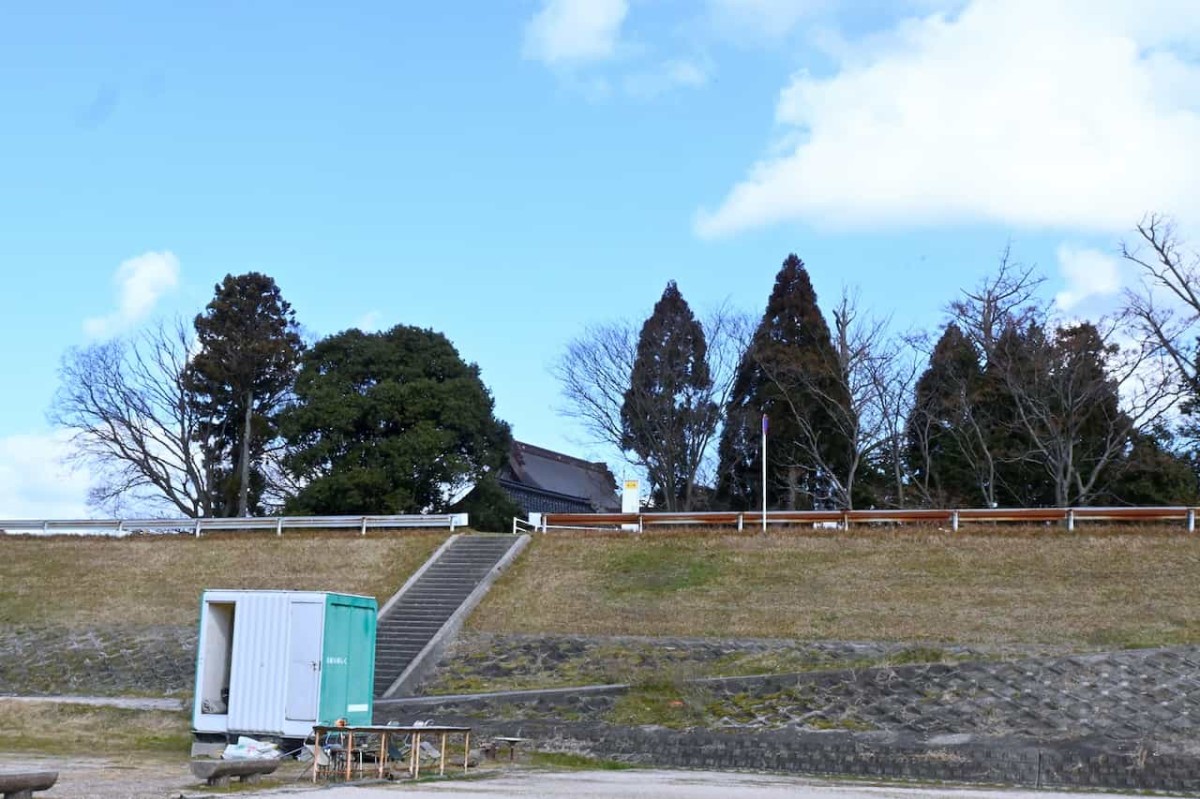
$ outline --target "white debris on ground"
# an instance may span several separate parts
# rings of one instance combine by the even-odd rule
[[[239,736],[236,743],[227,745],[222,754],[222,759],[229,760],[272,759],[279,759],[282,754],[277,743],[260,741],[246,736]]]

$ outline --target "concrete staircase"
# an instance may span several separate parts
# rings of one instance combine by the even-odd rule
[[[428,670],[435,666],[445,646],[457,632],[465,618],[487,591],[495,577],[515,558],[528,542],[528,536],[470,534],[452,536],[382,609],[377,628],[374,694],[378,698],[403,695],[415,687]]]

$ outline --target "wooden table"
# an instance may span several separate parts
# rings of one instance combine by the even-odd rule
[[[356,735],[377,735],[380,739],[378,762],[378,778],[384,778],[388,759],[388,742],[390,737],[398,734],[412,736],[408,768],[410,774],[414,779],[419,777],[420,765],[420,747],[423,736],[440,736],[440,774],[444,775],[446,764],[446,749],[449,736],[455,734],[464,735],[464,772],[469,768],[469,760],[471,728],[465,727],[432,725],[428,726],[404,726],[382,725],[356,726],[314,725],[314,757],[313,782],[317,782],[318,774],[317,758],[321,749],[322,738],[328,739],[331,734],[342,735],[345,742],[345,779],[351,780]]]
[[[498,745],[504,745],[508,747],[510,755],[510,761],[515,760],[515,751],[518,745],[528,740],[526,738],[516,737],[499,736],[492,739]],[[496,752],[497,759],[499,759],[499,752]]]

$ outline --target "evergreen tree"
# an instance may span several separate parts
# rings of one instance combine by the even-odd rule
[[[916,384],[913,408],[907,421],[906,430],[909,470],[915,485],[927,503],[937,507],[963,507],[980,502],[978,446],[974,440],[981,421],[975,417],[975,404],[982,377],[978,351],[957,325],[950,323],[937,343],[929,359],[929,365]]]
[[[1200,500],[1200,488],[1198,484],[1195,459],[1176,453],[1174,437],[1164,425],[1143,433],[1137,433],[1132,436],[1129,452],[1116,467],[1118,474],[1102,499],[1106,504],[1141,506],[1195,506]]]
[[[500,467],[512,441],[509,426],[493,416],[494,402],[475,365],[465,363],[447,337],[435,331],[400,325],[380,334],[351,330],[318,341],[306,354],[295,386],[295,403],[286,410],[280,423],[289,448],[284,464],[302,488],[288,505],[289,512],[304,514],[394,514],[444,511],[452,495]]]
[[[1062,506],[1089,502],[1114,479],[1119,464],[1128,450],[1133,432],[1133,423],[1122,410],[1119,389],[1108,373],[1108,359],[1117,352],[1116,346],[1106,344],[1095,326],[1088,321],[1057,330],[1052,346],[1050,366],[1050,409],[1042,440],[1055,490],[1055,503]]]
[[[707,444],[716,425],[717,409],[710,399],[712,382],[707,361],[707,346],[703,329],[672,280],[642,327],[628,389],[624,393],[621,415],[623,448],[635,453],[647,470],[654,494],[665,511],[690,510],[694,508],[696,476]]]
[[[1023,328],[1008,323],[997,339],[990,358],[984,370],[981,388],[975,399],[976,414],[982,421],[988,448],[994,463],[994,500],[998,505],[1012,507],[1033,507],[1054,505],[1053,488],[1041,467],[1032,436],[1033,431],[1022,411],[1031,404],[1048,402],[1048,344],[1041,325],[1031,323]],[[1026,405],[1018,403],[1018,397],[1024,397]]]
[[[263,461],[272,442],[277,438],[276,416],[291,388],[303,347],[292,309],[271,277],[253,272],[237,276],[228,275],[215,288],[215,296],[194,322],[199,350],[192,360],[186,378],[195,412],[206,421],[201,429],[205,461],[210,473],[209,483],[217,495],[211,505],[218,516],[245,516],[257,511],[268,480]]]
[[[806,270],[798,256],[789,255],[778,274],[763,317],[741,362],[726,410],[726,422],[719,448],[719,498],[732,507],[747,509],[761,506],[760,417],[769,416],[767,479],[767,502],[770,507],[798,508],[819,505],[848,505],[851,499],[845,490],[844,477],[852,460],[854,443],[846,434],[846,421],[852,414],[846,378]]]
[[[504,489],[496,478],[493,471],[485,475],[463,499],[448,510],[452,512],[468,514],[470,526],[475,531],[503,533],[512,531],[512,522],[515,517],[521,517],[525,514],[522,509]]]
[[[977,402],[982,414],[991,421],[997,464],[997,495],[1001,504],[1020,506],[1063,506],[1088,504],[1104,493],[1128,450],[1134,430],[1133,420],[1122,410],[1118,383],[1108,373],[1108,359],[1117,353],[1116,346],[1106,344],[1095,326],[1087,322],[1056,330],[1051,338],[1039,324],[1009,325],[1000,336],[984,375],[985,388]]]

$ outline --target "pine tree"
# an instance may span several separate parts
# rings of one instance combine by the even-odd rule
[[[983,422],[986,443],[994,463],[994,503],[1009,507],[1033,507],[1054,505],[1053,489],[1037,459],[1029,425],[1023,417],[1018,397],[1024,397],[1029,404],[1046,402],[1048,346],[1043,328],[1034,322],[1022,327],[1009,322],[998,337],[983,372],[980,389],[975,400],[975,413]]]
[[[779,271],[765,313],[739,366],[726,411],[726,422],[719,448],[719,497],[732,507],[746,509],[761,506],[760,419],[769,416],[767,479],[767,506],[790,508],[831,504],[848,506],[851,498],[845,488],[845,476],[853,457],[854,442],[846,435],[846,421],[853,415],[845,376],[807,271],[799,258],[792,253]]]
[[[1141,433],[1135,433],[1132,437],[1129,451],[1116,467],[1116,476],[1102,500],[1105,504],[1144,506],[1193,506],[1200,502],[1200,484],[1198,484],[1195,458],[1179,454],[1175,449],[1176,439],[1164,425]]]
[[[695,482],[705,448],[715,426],[717,410],[709,398],[712,382],[707,361],[707,346],[704,332],[674,281],[670,281],[641,330],[629,388],[625,391],[621,414],[624,449],[634,452],[646,468],[655,497],[666,511],[691,510],[695,503]]]
[[[217,494],[212,505],[219,516],[245,516],[257,511],[268,480],[263,460],[271,443],[277,438],[276,415],[291,389],[303,347],[293,311],[271,276],[253,272],[237,276],[229,275],[215,287],[215,296],[194,322],[199,350],[189,365],[187,381],[195,411],[206,421],[202,427],[203,447],[211,485]]]
[[[982,377],[978,351],[957,325],[950,323],[933,349],[928,366],[916,384],[914,402],[906,427],[908,463],[914,484],[927,503],[937,507],[961,507],[974,505],[980,500],[979,481],[982,456],[977,438],[981,431],[982,420],[977,418],[975,404]]]
[[[1059,329],[1050,338],[1040,326],[1031,324],[1019,331],[1014,325],[1002,335],[991,365],[1004,381],[1005,402],[995,408],[1007,449],[1002,481],[1013,504],[1065,506],[1090,503],[1106,489],[1129,449],[1135,423],[1122,409],[1118,384],[1109,376],[1108,359],[1118,353],[1116,346],[1107,344],[1095,326],[1086,322]]]

